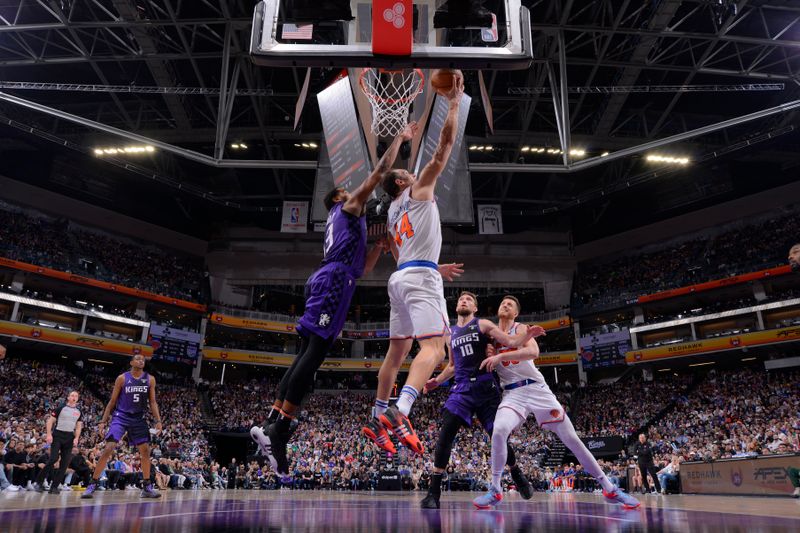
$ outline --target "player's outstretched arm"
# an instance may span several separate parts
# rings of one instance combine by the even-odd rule
[[[464,272],[463,268],[463,263],[449,263],[445,264],[438,264],[438,270],[443,279],[450,281],[454,281],[454,279],[460,277]]]
[[[342,209],[348,213],[355,216],[361,216],[365,205],[386,172],[391,170],[400,148],[400,145],[404,142],[413,139],[418,130],[418,126],[416,122],[411,122],[406,127],[393,141],[379,161],[376,167],[365,181],[352,193],[350,197],[345,203]]]
[[[432,158],[421,171],[417,182],[412,185],[412,192],[415,200],[433,200],[436,181],[448,162],[457,135],[458,125],[459,106],[464,90],[463,76],[459,71],[454,77],[453,87],[447,95],[449,102],[449,110],[441,132],[438,144]]]
[[[366,257],[364,271],[364,275],[369,274],[374,268],[380,256],[389,251],[389,245],[387,236],[376,241],[372,249],[368,253]]]
[[[512,351],[488,357],[481,362],[480,369],[485,369],[489,371],[493,371],[500,364],[504,361],[519,361],[534,360],[539,357],[540,351],[535,339],[530,339],[522,348]]]
[[[452,378],[455,373],[454,361],[452,355],[452,350],[447,349],[448,355],[448,364],[442,372],[437,376],[428,380],[425,385],[423,391],[426,394],[434,390],[443,383]]]
[[[497,325],[490,321],[482,318],[479,323],[481,332],[502,344],[509,347],[518,347],[527,345],[528,341],[536,337],[541,336],[546,334],[544,329],[539,326],[534,326],[519,328],[518,333],[512,336],[501,330]],[[516,356],[514,359],[517,360]]]
[[[156,428],[160,433],[163,429],[162,422],[160,412],[156,400],[156,384],[155,379],[152,375],[148,377],[150,381],[149,394],[149,401],[151,412],[156,422]]]

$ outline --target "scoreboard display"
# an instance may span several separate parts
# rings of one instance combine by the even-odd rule
[[[624,328],[619,331],[613,332],[582,336],[580,339],[580,354],[584,369],[590,369],[625,364],[625,354],[631,349],[629,329]]]
[[[198,356],[200,348],[201,338],[199,333],[183,330],[162,325],[155,323],[151,323],[148,342],[153,348],[153,356],[169,361],[194,364]]]

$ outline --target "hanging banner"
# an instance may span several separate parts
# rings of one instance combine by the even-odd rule
[[[478,205],[478,214],[479,234],[503,234],[502,212],[500,204],[487,204],[483,205]]]
[[[594,457],[614,456],[619,454],[623,451],[624,442],[621,436],[595,436],[589,437],[581,438],[584,444]]]
[[[53,344],[77,347],[84,349],[117,354],[130,356],[141,354],[148,358],[152,357],[153,353],[152,346],[127,342],[115,339],[43,327],[4,321],[0,321],[0,335],[20,338]]]
[[[281,232],[290,233],[307,233],[308,213],[308,202],[294,202],[284,201],[282,217]]]
[[[800,327],[790,327],[749,333],[673,344],[626,352],[625,359],[628,364],[706,353],[740,349],[748,347],[796,341],[800,340]]]
[[[291,355],[267,353],[209,347],[205,347],[202,352],[204,361],[214,361],[228,363],[256,364],[283,367],[289,367],[294,362],[295,356]],[[378,371],[383,363],[383,359],[358,359],[328,358],[322,364],[319,370],[354,371]],[[401,371],[407,371],[410,367],[412,361],[405,361],[401,367]],[[436,371],[443,371],[445,364],[443,363],[437,367]]]
[[[69,282],[85,285],[126,295],[202,312],[206,310],[206,306],[191,302],[120,285],[90,278],[76,274],[64,272],[2,257],[0,257],[0,266],[11,268]]]

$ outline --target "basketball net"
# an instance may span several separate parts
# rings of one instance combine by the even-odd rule
[[[424,73],[419,69],[393,70],[370,68],[364,68],[360,76],[359,83],[372,108],[372,121],[371,130],[373,134],[379,137],[393,138],[400,134],[407,125],[410,105],[421,92],[424,84]]]

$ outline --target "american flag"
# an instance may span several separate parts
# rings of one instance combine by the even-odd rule
[[[290,23],[284,23],[282,30],[282,38],[287,39],[310,40],[312,37],[313,24],[308,24],[298,25]]]

